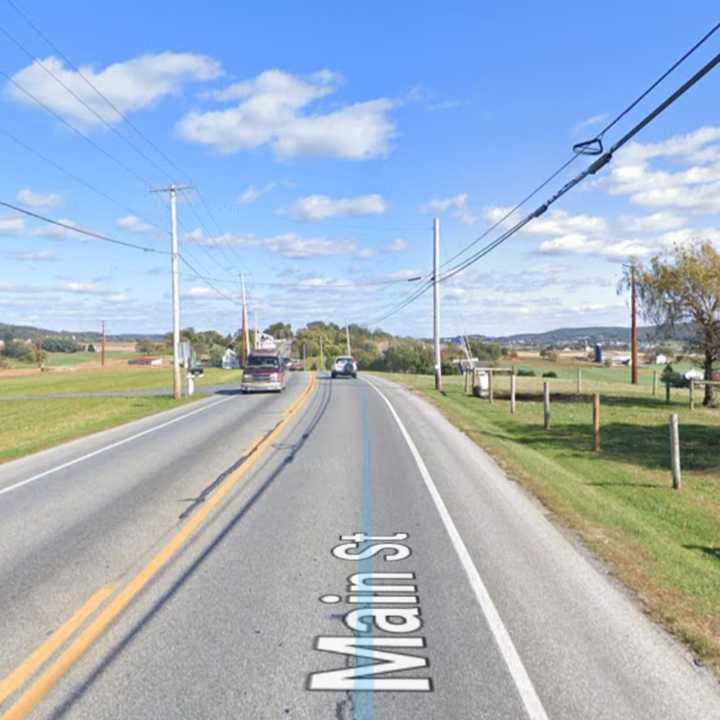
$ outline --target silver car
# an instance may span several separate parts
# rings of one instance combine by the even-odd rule
[[[334,379],[340,376],[357,378],[357,364],[351,356],[340,356],[335,359],[331,367],[331,377]]]

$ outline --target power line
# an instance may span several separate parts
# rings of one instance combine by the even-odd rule
[[[26,55],[88,111],[94,115],[102,124],[127,144],[139,155],[169,180],[174,181],[173,177],[152,158],[109,122],[19,41],[0,25],[0,31]],[[50,47],[62,57],[65,61],[91,89],[109,105],[113,111],[168,162],[182,173],[181,169],[129,120],[106,95],[101,92],[87,77],[11,0],[6,0]],[[13,78],[0,71],[12,84],[75,132],[81,135],[97,149],[118,164],[126,171],[145,184],[150,185],[147,180],[99,146],[31,93]],[[191,201],[190,208],[203,228],[207,231],[205,224]],[[222,271],[228,270],[220,265],[211,253],[203,248],[203,252],[211,257]]]
[[[201,273],[179,252],[178,256],[181,261],[191,270],[195,277],[202,280],[220,296],[236,304],[239,304],[237,300],[223,292],[214,285],[211,279]]]
[[[0,205],[15,211],[42,221],[92,238],[119,245],[147,252],[166,255],[171,253],[150,247],[124,241],[118,240],[112,237],[53,219],[32,211],[25,209],[4,201],[0,201]]]
[[[515,205],[498,220],[486,229],[481,235],[441,264],[441,267],[445,267],[476,245],[506,221],[566,169],[582,154],[601,154],[603,150],[602,145],[602,137],[622,119],[626,116],[686,60],[692,55],[714,34],[720,29],[720,23],[717,23],[696,43],[686,52],[630,104],[626,107],[594,137],[590,140],[574,144],[573,149],[573,156],[566,161],[544,181]]]
[[[441,276],[437,282],[445,282],[463,271],[486,255],[515,234],[526,225],[546,212],[549,207],[589,176],[595,174],[612,160],[613,155],[711,71],[720,63],[720,52],[707,63],[688,80],[628,131],[603,154],[588,167],[565,184],[551,197],[507,231],[483,248]],[[379,322],[398,312],[425,293],[433,285],[432,280],[427,282],[396,308],[375,322]]]
[[[640,95],[597,134],[595,139],[600,139],[623,118],[628,114],[672,73],[676,69],[687,59],[693,54],[713,35],[720,29],[720,22],[718,22],[693,46],[685,53]]]
[[[82,185],[87,189],[108,201],[123,211],[133,215],[146,222],[139,212],[117,200],[101,189],[95,186],[83,178],[75,174],[56,161],[26,143],[5,128],[0,128],[0,132],[28,152],[45,162],[51,165],[60,172],[74,181]],[[167,233],[155,223],[147,222],[150,226],[165,234]]]

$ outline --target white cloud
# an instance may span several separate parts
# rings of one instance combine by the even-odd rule
[[[304,197],[299,199],[286,209],[278,211],[278,214],[283,214],[298,220],[316,222],[337,216],[352,216],[375,215],[383,214],[388,206],[380,194],[371,194],[345,198],[334,199],[324,195],[317,194]]]
[[[665,211],[660,211],[652,214],[639,217],[635,216],[625,216],[621,217],[621,224],[624,230],[630,232],[661,232],[678,229],[684,226],[686,222],[685,218],[674,213]]]
[[[434,213],[432,212],[442,213],[452,208],[459,210],[465,207],[468,197],[468,193],[461,193],[454,196],[443,198],[437,198],[429,201],[420,206],[420,212],[427,213]]]
[[[720,248],[720,228],[707,227],[698,229],[686,228],[665,233],[660,237],[660,241],[663,247],[669,249],[676,245],[684,245],[698,241],[706,241],[714,244]]]
[[[259,188],[253,185],[251,185],[242,193],[238,199],[239,204],[249,204],[255,202],[262,196],[273,190],[278,185],[274,181]]]
[[[710,143],[720,141],[720,127],[704,127],[690,133],[672,136],[662,142],[644,144],[636,142],[631,142],[620,152],[617,159],[624,163],[643,161],[659,157],[680,157],[692,161],[696,161],[705,156],[704,147]]]
[[[269,144],[278,158],[315,157],[325,156],[361,160],[386,154],[389,150],[389,143],[395,132],[395,126],[387,115],[396,103],[385,98],[351,104],[326,113],[308,111],[308,106],[336,90],[339,76],[327,69],[304,78],[279,70],[267,70],[251,80],[240,82],[209,95],[212,100],[240,102],[232,108],[210,111],[193,111],[180,120],[176,127],[178,135],[187,140],[206,145],[224,155]]]
[[[32,236],[55,239],[70,238],[80,239],[81,235],[67,228],[56,225],[49,224],[37,227],[32,230]],[[70,219],[65,218],[61,218],[57,221],[69,226],[77,226],[76,222]]]
[[[402,238],[395,238],[388,243],[384,248],[386,252],[402,252],[408,248],[408,243]]]
[[[440,214],[452,210],[452,216],[465,224],[471,225],[478,221],[474,213],[467,208],[468,193],[461,193],[454,196],[443,198],[438,198],[432,199],[420,206],[419,210],[423,213],[433,213]]]
[[[625,260],[632,256],[641,257],[650,253],[649,248],[636,241],[626,240],[611,242],[596,238],[591,238],[581,233],[572,233],[544,241],[540,245],[539,252],[544,254],[583,255],[602,257],[615,260]]]
[[[16,196],[17,201],[22,205],[32,208],[55,208],[63,205],[63,198],[60,194],[54,193],[42,194],[33,192],[30,188],[24,188],[19,191]]]
[[[323,256],[331,256],[362,253],[354,242],[340,242],[325,238],[304,238],[292,233],[287,233],[265,239],[262,244],[269,250],[288,258],[303,258]]]
[[[251,234],[241,234],[225,233],[213,236],[206,236],[201,227],[196,229],[184,235],[184,241],[189,244],[200,245],[208,247],[241,247],[254,246],[260,244],[260,240],[255,236]]]
[[[123,114],[149,107],[164,97],[179,93],[186,83],[214,79],[222,73],[220,64],[207,56],[189,53],[164,52],[157,54],[148,54],[110,65],[100,70],[87,65],[79,69]],[[87,127],[103,125],[99,118],[79,102],[35,61],[15,74],[12,79],[67,120],[76,120]],[[121,121],[120,116],[110,108],[106,102],[85,83],[80,74],[67,68],[61,60],[52,56],[41,60],[42,64],[56,76],[102,118],[111,125]],[[13,84],[7,83],[6,92],[13,100],[36,107],[34,101]]]
[[[280,234],[265,238],[260,238],[252,234],[247,235],[227,233],[215,236],[206,236],[201,229],[197,228],[184,236],[184,241],[189,244],[202,245],[209,247],[260,247],[287,258],[298,259],[326,256],[353,255],[357,257],[368,257],[375,253],[371,249],[361,248],[353,241],[338,241],[324,237],[310,238],[304,238],[293,233]]]
[[[564,235],[576,233],[595,234],[607,233],[608,227],[607,222],[602,218],[586,214],[572,215],[566,211],[560,210],[551,210],[540,218],[532,221],[523,228],[524,233],[536,235]]]
[[[0,219],[0,236],[15,235],[21,233],[25,230],[25,223],[23,217],[5,217]]]
[[[619,153],[607,177],[600,181],[600,186],[607,187],[610,195],[626,195],[634,205],[653,208],[679,209],[695,213],[716,213],[720,211],[720,127],[706,127],[687,134],[674,136],[660,142],[648,144],[632,143]],[[658,162],[663,159],[686,164],[685,168],[680,170],[658,169],[651,166],[651,161]]]
[[[120,218],[116,220],[116,226],[129,232],[138,233],[140,234],[150,232],[153,228],[153,226],[144,222],[136,216],[131,214]]]
[[[10,253],[7,257],[14,261],[21,262],[54,261],[58,259],[55,254],[49,251],[32,251],[30,252],[20,252]]]
[[[608,113],[602,113],[591,116],[577,124],[574,129],[574,132],[577,133],[584,129],[598,125],[604,121],[608,118]]]

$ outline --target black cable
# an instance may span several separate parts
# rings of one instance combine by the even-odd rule
[[[180,253],[178,253],[178,258],[194,273],[195,277],[202,280],[220,296],[236,304],[239,304],[237,300],[218,289],[211,281],[208,277],[202,274]]]
[[[711,71],[720,63],[720,52],[625,134],[606,152],[563,186],[551,197],[511,228],[486,246],[438,278],[438,282],[445,282],[469,267],[515,234],[527,224],[545,213],[550,206],[589,176],[595,174],[612,160],[614,154]],[[393,313],[398,312],[426,292],[434,284],[430,280]],[[388,315],[380,319],[387,319]]]
[[[0,205],[7,208],[50,224],[84,235],[96,239],[115,244],[147,252],[166,255],[171,254],[167,251],[164,251],[153,248],[119,240],[93,231],[88,230],[59,221],[25,209],[4,201],[0,201]]]
[[[676,69],[688,58],[704,44],[712,35],[720,29],[720,22],[713,27],[691,48],[681,57],[664,73],[654,82],[634,101],[601,130],[596,137],[598,139],[602,138],[605,134],[630,112],[671,74]]]
[[[587,148],[598,148],[599,152],[591,149],[590,154],[600,154],[602,150],[601,140],[605,134],[629,113],[687,59],[699,49],[720,27],[720,23],[716,23],[704,36],[670,67],[640,95],[599,132],[595,137],[590,140],[578,143],[573,148],[574,154],[542,183],[520,201],[499,220],[486,229],[480,236],[440,265],[441,268],[451,263],[485,238],[560,174],[582,154],[588,154]],[[431,276],[430,272],[425,276]],[[585,152],[580,148],[585,148]]]
[[[173,177],[152,158],[104,118],[38,58],[4,28],[0,27],[1,32],[35,63],[39,65],[43,70],[104,125],[117,136],[124,141],[138,154],[169,180],[174,181]],[[6,1],[51,48],[60,55],[63,59],[94,92],[108,104],[111,109],[172,166],[182,174],[187,175],[122,112],[116,105],[93,84],[85,75],[28,17],[12,0]],[[43,104],[12,78],[2,73],[9,80],[18,88],[75,131],[80,132],[51,110],[47,105]],[[150,183],[95,144],[96,148],[112,159],[122,167],[149,186]],[[191,210],[202,227],[210,235],[205,224],[192,203],[190,202]],[[211,253],[205,250],[222,271],[228,272],[228,269],[219,264]],[[198,194],[207,213],[211,215],[198,188]],[[225,248],[221,248],[226,260],[230,255]],[[240,256],[231,248],[238,259]],[[220,227],[215,220],[216,227]]]
[[[544,203],[537,208],[512,228],[479,252],[467,259],[440,278],[441,282],[449,279],[466,268],[513,235],[525,225],[545,213],[550,206],[590,175],[595,174],[612,160],[614,154],[691,88],[720,63],[720,52],[667,98],[649,113],[623,136],[605,153],[579,174],[569,181]]]

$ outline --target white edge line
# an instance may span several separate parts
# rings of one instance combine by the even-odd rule
[[[379,394],[390,410],[412,454],[465,572],[477,600],[484,614],[502,656],[514,681],[530,720],[548,720],[547,714],[509,634],[500,616],[460,534],[415,444],[392,404],[380,389],[372,381],[367,383]]]
[[[185,419],[189,417],[217,406],[234,398],[231,396],[222,399],[217,402],[203,406],[156,426],[150,428],[108,445],[52,468],[26,479],[4,488],[0,489],[0,495],[6,494],[54,473],[96,456],[107,451],[123,445],[151,433]]]

